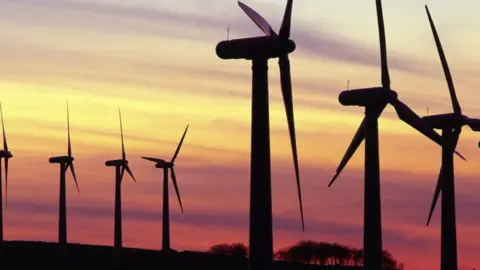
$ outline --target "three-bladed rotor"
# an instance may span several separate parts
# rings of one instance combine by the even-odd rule
[[[390,79],[388,67],[385,31],[381,0],[376,0],[381,59],[381,76],[382,86],[380,87],[352,90],[342,92],[339,96],[339,100],[343,105],[348,106],[354,105],[374,108],[376,113],[376,117],[380,116],[382,112],[388,104],[392,105],[400,119],[438,144],[443,146],[443,141],[440,135],[436,132],[427,124],[413,111],[405,104],[398,99],[398,94],[390,88]],[[336,173],[329,184],[330,187],[337,178],[362,142],[365,138],[365,134],[366,116],[357,131],[341,162],[336,171]]]
[[[301,192],[297,148],[294,115],[292,92],[291,73],[290,69],[289,54],[294,50],[290,50],[292,41],[290,39],[292,10],[293,0],[288,0],[278,36],[267,21],[255,11],[243,3],[238,1],[239,6],[262,31],[267,37],[275,38],[280,45],[279,46],[284,49],[279,51],[279,62],[281,85],[282,94],[287,118],[291,144],[295,171],[302,225],[302,230],[305,230],[304,226],[303,207]]]
[[[175,152],[172,158],[169,162],[159,158],[149,157],[142,157],[143,159],[151,161],[156,163],[156,168],[161,168],[165,170],[166,170],[170,169],[172,181],[174,186],[175,190],[179,203],[182,213],[184,212],[182,203],[177,182],[174,168],[175,164],[174,163],[179,153],[185,137],[189,127],[189,125],[188,124],[183,134]]]
[[[67,149],[67,156],[63,156],[51,157],[49,160],[50,163],[56,163],[65,164],[65,173],[69,168],[71,172],[78,192],[79,194],[80,192],[79,187],[76,176],[73,162],[74,160],[72,153],[70,134],[69,108],[68,102],[68,100],[66,104],[67,110],[67,132],[68,136]]]
[[[430,125],[436,128],[449,130],[453,130],[452,138],[450,142],[447,142],[451,148],[455,149],[458,143],[459,138],[463,126],[467,125],[474,131],[480,131],[480,119],[470,118],[462,114],[462,110],[456,95],[455,87],[447,60],[438,34],[430,12],[427,5],[425,7],[437,49],[447,83],[454,114],[446,114],[429,116],[423,117],[424,120],[430,123]],[[429,224],[443,185],[442,169],[441,167],[438,179],[432,202],[427,222],[427,227]]]
[[[2,125],[3,139],[3,146],[4,146],[3,150],[0,150],[0,163],[2,158],[4,159],[5,165],[5,201],[7,207],[8,183],[8,169],[9,159],[13,157],[12,153],[8,150],[8,147],[6,135],[4,124],[3,114],[3,110],[0,102],[0,113]]]
[[[105,163],[106,166],[113,166],[117,167],[117,166],[121,168],[120,177],[120,183],[123,179],[125,169],[129,175],[130,175],[134,182],[136,182],[136,180],[128,164],[129,163],[127,159],[126,154],[124,143],[123,129],[121,111],[119,108],[119,118],[121,135],[122,155],[122,159],[116,160],[110,160]]]

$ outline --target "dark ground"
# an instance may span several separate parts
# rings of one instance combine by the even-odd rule
[[[179,252],[173,251],[169,254],[154,250],[149,250],[128,248],[124,248],[120,257],[122,267],[119,269],[141,269],[210,270],[247,270],[247,260],[243,258],[202,252],[186,251]],[[21,241],[6,241],[1,248],[1,261],[0,270],[27,270],[46,269],[51,270],[58,269],[58,259],[59,249],[56,243]],[[97,246],[74,244],[69,244],[67,248],[69,262],[67,270],[78,270],[102,269],[103,270],[114,269],[113,265],[114,251],[112,247],[106,246]],[[309,265],[297,264],[289,262],[275,262],[275,270],[286,270],[333,269],[337,270],[348,269],[361,269],[352,267],[325,267]]]

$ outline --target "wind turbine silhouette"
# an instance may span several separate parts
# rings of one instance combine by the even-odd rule
[[[454,177],[454,166],[453,153],[452,149],[456,148],[461,132],[463,126],[467,125],[474,131],[480,131],[480,119],[470,118],[462,114],[461,108],[457,98],[453,81],[443,48],[431,15],[427,6],[425,6],[430,25],[442,65],[449,90],[451,100],[454,113],[425,116],[422,118],[434,128],[442,130],[442,136],[445,142],[449,147],[444,146],[442,149],[442,164],[439,175],[428,218],[427,227],[431,220],[440,192],[442,193],[441,217],[441,270],[454,270],[458,269],[457,254],[456,227],[455,204]]]
[[[122,151],[122,159],[112,160],[106,161],[105,164],[106,166],[115,167],[115,210],[114,233],[114,246],[115,250],[120,250],[122,247],[122,224],[121,201],[121,185],[125,169],[135,182],[137,182],[128,164],[129,163],[126,157],[123,135],[123,131],[121,113],[119,108],[120,129],[121,133]]]
[[[252,61],[252,120],[251,143],[251,175],[250,208],[249,262],[251,270],[270,270],[273,256],[272,213],[271,189],[270,145],[269,122],[268,76],[268,59],[273,58],[279,58],[279,63],[282,93],[287,116],[295,170],[303,231],[304,231],[303,210],[301,194],[295,130],[289,55],[295,50],[295,43],[290,39],[291,19],[293,0],[287,0],[283,21],[278,36],[266,20],[251,8],[239,1],[238,5],[262,31],[266,36],[229,40],[218,43],[216,49],[217,56],[222,59],[244,59]]]
[[[49,158],[49,163],[60,164],[60,184],[59,207],[59,212],[58,235],[58,241],[61,245],[65,245],[67,242],[67,229],[66,206],[66,170],[70,169],[77,188],[78,194],[80,192],[75,172],[72,153],[70,135],[69,107],[67,102],[67,121],[68,143],[68,156],[59,156]]]
[[[163,169],[163,209],[162,216],[163,214],[162,229],[162,250],[166,251],[170,251],[170,233],[169,210],[169,203],[168,180],[168,171],[170,168],[172,181],[174,186],[179,203],[182,213],[184,212],[178,187],[175,174],[174,166],[175,166],[174,162],[178,155],[186,134],[189,126],[187,125],[182,137],[172,158],[170,162],[166,161],[162,159],[150,157],[142,157],[142,158],[156,163],[155,167]]]
[[[13,157],[12,153],[8,150],[8,146],[6,136],[4,124],[3,114],[3,110],[0,102],[0,112],[2,124],[3,138],[3,143],[4,149],[0,151],[0,244],[3,243],[4,238],[3,231],[3,204],[2,206],[3,201],[2,194],[3,196],[2,187],[2,176],[1,163],[1,159],[4,159],[5,165],[5,206],[7,206],[8,182],[8,164],[9,159]]]
[[[351,143],[346,152],[333,178],[329,184],[331,186],[348,162],[364,139],[365,139],[365,177],[364,212],[364,268],[371,270],[380,270],[382,267],[382,237],[381,214],[380,183],[379,160],[378,123],[378,118],[389,103],[393,106],[400,119],[437,143],[443,145],[443,139],[414,112],[406,105],[398,99],[398,94],[391,89],[387,60],[386,42],[382,6],[381,0],[377,0],[376,3],[380,45],[381,59],[381,73],[382,87],[377,87],[344,91],[339,96],[339,102],[345,106],[358,106],[365,107],[365,116]]]

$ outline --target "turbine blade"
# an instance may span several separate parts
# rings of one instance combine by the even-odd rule
[[[68,156],[71,157],[72,157],[71,143],[70,136],[70,128],[69,115],[69,111],[68,100],[67,102],[67,122],[68,138]]]
[[[476,119],[471,118],[467,119],[467,123],[470,128],[474,131],[480,131],[480,119]]]
[[[462,128],[463,127],[460,127],[455,129],[453,134],[454,140],[453,148],[455,149],[458,143],[459,138]]]
[[[162,160],[157,158],[149,157],[142,157],[143,159],[151,161],[156,163],[161,162],[162,162]]]
[[[79,194],[80,194],[80,192],[78,182],[76,176],[73,162],[70,162],[69,165],[70,170],[74,179],[77,190]]]
[[[125,166],[122,166],[122,168],[120,174],[120,182],[122,182],[125,170]]]
[[[5,202],[6,208],[8,205],[8,200],[7,202],[8,194],[8,170],[9,158],[7,158],[9,157],[5,158]]]
[[[8,151],[8,146],[6,136],[4,124],[3,113],[3,111],[1,103],[0,104],[0,111],[2,124],[3,138],[4,150],[7,151]]]
[[[182,204],[180,195],[178,185],[176,179],[175,173],[173,167],[171,167],[170,170],[171,170],[171,174],[172,182],[173,182],[176,193],[179,203],[181,210],[182,213],[184,213],[183,206]]]
[[[468,160],[462,155],[462,154],[455,150],[454,153],[463,160],[466,161]]]
[[[438,198],[443,186],[443,174],[442,167],[441,167],[435,191],[430,210],[426,226],[428,226],[431,220]],[[456,129],[455,128],[453,135],[453,148],[456,148],[462,128],[461,127]]]
[[[398,99],[394,99],[390,100],[390,102],[396,111],[396,112],[400,119],[435,142],[441,146],[445,145],[444,144],[443,140],[439,134],[424,121],[413,111],[406,105]]]
[[[285,54],[280,56],[279,62],[282,94],[284,102],[288,125],[293,156],[294,166],[296,178],[297,188],[300,207],[300,211],[302,224],[302,230],[305,231],[304,227],[303,208],[303,204],[302,200],[301,191],[297,150],[296,137],[294,117],[294,113],[292,93],[290,66],[288,55]]]
[[[427,14],[435,41],[439,56],[440,57],[445,76],[448,86],[450,94],[452,104],[455,114],[461,114],[461,108],[459,102],[457,98],[455,89],[453,81],[447,60],[439,37],[435,26],[429,10],[427,5],[425,5],[426,10]]]
[[[121,112],[119,108],[119,115],[120,123],[121,135],[122,151],[122,159],[125,160],[126,160],[126,156],[124,144],[123,130],[122,121]]]
[[[136,181],[136,180],[131,170],[128,165],[128,164],[124,166],[124,167],[129,175],[131,176],[135,183]]]
[[[365,126],[366,118],[364,117],[363,121],[362,121],[347,150],[338,167],[336,171],[336,173],[330,182],[328,186],[330,187],[334,182],[343,170],[360,145],[363,141],[365,137]]]
[[[279,33],[279,37],[286,40],[290,38],[291,25],[291,21],[292,11],[293,0],[288,0],[287,3],[285,11],[284,16],[281,27]]]
[[[442,178],[442,169],[441,167],[440,171],[436,186],[430,209],[428,218],[426,226],[429,226],[434,210],[440,194],[443,183]]]
[[[389,74],[387,58],[386,39],[384,23],[382,5],[381,0],[376,0],[377,14],[378,25],[381,56],[381,61],[382,85],[386,90],[390,90],[390,78]]]
[[[240,1],[237,2],[240,7],[249,17],[262,31],[266,36],[274,36],[278,35],[275,32],[266,20],[259,14],[251,8]]]
[[[406,105],[398,99],[393,99],[389,101],[394,107],[396,111],[399,118],[423,134],[438,144],[443,147],[443,140],[439,134],[432,128],[427,125],[421,118]],[[466,161],[465,157],[460,153],[453,148],[454,153],[462,159]]]
[[[187,126],[178,145],[174,155],[172,158],[171,163],[175,163],[174,162],[178,155],[181,147],[183,143],[185,137],[189,127],[189,125],[187,125]]]

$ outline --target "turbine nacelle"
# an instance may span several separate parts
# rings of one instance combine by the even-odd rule
[[[161,168],[166,169],[173,168],[174,166],[174,164],[169,162],[167,162],[163,161],[165,162],[160,162],[156,163],[155,167],[157,168]]]
[[[367,88],[350,90],[342,91],[339,95],[339,102],[344,106],[359,106],[364,107],[372,105],[382,105],[389,102],[389,101],[398,97],[397,91],[391,90],[385,91],[384,87],[373,87],[371,88]]]
[[[55,157],[51,157],[49,160],[50,163],[69,163],[74,161],[74,158],[70,156],[57,156]]]
[[[174,165],[173,162],[169,162],[164,160],[164,159],[155,158],[151,157],[141,157],[144,159],[149,161],[154,162],[156,163],[155,167],[158,168],[165,168],[163,169],[173,168]]]
[[[277,58],[282,55],[292,53],[296,47],[295,42],[289,39],[284,41],[278,36],[265,36],[261,37],[257,37],[237,39],[219,42],[216,47],[216,53],[219,58],[224,59],[244,59],[248,60]]]
[[[461,127],[465,125],[468,118],[465,116],[453,113],[447,113],[449,114],[445,114],[431,115],[422,117],[422,120],[426,121],[432,128],[439,129],[452,128],[450,129]]]
[[[128,164],[128,160],[119,159],[117,160],[110,160],[105,162],[105,165],[108,166],[115,166],[113,167],[120,166],[126,166]]]
[[[0,150],[0,159],[3,158],[4,158],[8,159],[13,157],[13,154],[9,151],[4,150]]]

